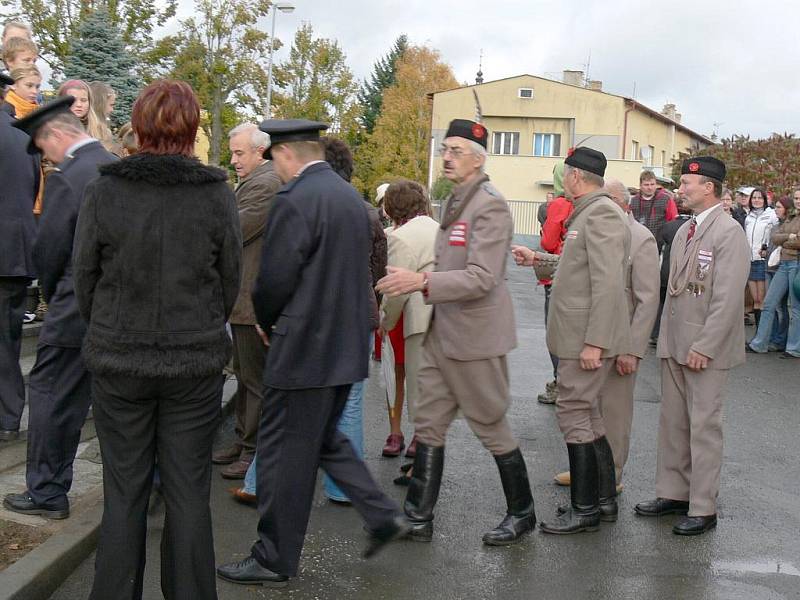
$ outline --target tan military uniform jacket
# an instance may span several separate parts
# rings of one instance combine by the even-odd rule
[[[565,359],[578,359],[585,344],[603,348],[602,357],[607,358],[631,352],[630,323],[626,296],[626,272],[630,255],[631,235],[626,216],[603,189],[573,200],[574,210],[566,224],[567,232],[563,250],[551,292],[547,330],[547,345],[552,354]]]
[[[420,273],[433,270],[435,258],[435,244],[440,225],[429,216],[419,216],[410,220],[398,228],[387,230],[388,250],[388,265],[405,268]],[[394,297],[384,296],[382,306],[383,316],[382,325],[386,331],[393,330],[402,313],[404,337],[427,332],[434,307],[425,304],[421,291]]]
[[[434,325],[445,356],[454,360],[468,361],[504,356],[517,345],[513,304],[505,282],[506,267],[513,231],[513,220],[506,200],[489,181],[487,176],[483,175],[472,181],[456,186],[448,202],[436,242],[435,272],[429,274],[427,303],[434,305]]]
[[[660,280],[659,252],[655,238],[648,228],[635,220],[629,212],[628,221],[631,232],[630,258],[626,278],[626,294],[631,320],[631,354],[641,359],[645,356],[649,341],[659,308]]]
[[[748,278],[750,262],[749,246],[740,225],[733,219],[727,218],[720,204],[698,227],[687,248],[687,238],[691,221],[687,221],[678,231],[672,243],[671,259],[667,298],[663,309],[657,354],[661,358],[671,358],[685,366],[689,351],[693,350],[710,358],[708,368],[727,369],[745,362],[745,337],[741,299]]]

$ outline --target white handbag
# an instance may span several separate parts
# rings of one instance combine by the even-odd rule
[[[776,246],[771,253],[768,258],[767,267],[774,267],[779,266],[782,247],[780,246]]]

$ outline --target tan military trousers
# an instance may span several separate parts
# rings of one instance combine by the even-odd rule
[[[608,376],[600,393],[600,410],[608,441],[612,450],[615,465],[617,483],[621,482],[622,474],[629,452],[634,400],[634,391],[637,373],[623,376],[618,374],[615,365]]]
[[[488,359],[469,361],[459,361],[446,357],[443,353],[434,324],[425,339],[418,379],[420,396],[415,410],[415,432],[420,442],[433,447],[444,446],[448,428],[460,409],[469,426],[485,447],[494,455],[506,454],[516,449],[518,444],[511,432],[506,416],[510,403],[508,372],[505,356]]]
[[[656,483],[656,496],[689,502],[689,516],[704,516],[716,514],[716,502],[718,494],[723,448],[722,415],[722,397],[728,374],[727,370],[707,369],[699,372],[693,371],[670,358],[662,360],[662,390],[659,426]]]
[[[408,419],[413,426],[416,406],[419,398],[419,375],[420,365],[422,358],[422,345],[425,337],[425,333],[418,333],[405,338],[405,395]]]
[[[558,395],[556,403],[556,414],[559,426],[567,443],[588,443],[607,434],[601,413],[599,398],[604,385],[615,365],[615,358],[601,359],[601,368],[594,370],[582,370],[580,360],[559,358],[558,371]]]

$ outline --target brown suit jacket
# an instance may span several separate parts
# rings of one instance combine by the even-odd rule
[[[239,294],[229,320],[230,324],[247,325],[255,325],[256,321],[251,296],[259,268],[264,230],[266,225],[268,212],[276,193],[281,186],[280,180],[275,172],[271,162],[264,162],[253,170],[250,174],[242,179],[235,191],[238,206],[243,245],[242,260],[242,276]]]
[[[551,293],[547,326],[547,345],[552,354],[565,359],[578,359],[585,344],[603,348],[602,357],[607,358],[631,352],[630,318],[627,310],[620,308],[627,306],[625,289],[628,260],[630,253],[631,235],[626,215],[610,198],[604,189],[573,199],[574,210],[566,224],[567,234]]]
[[[727,369],[745,362],[745,337],[741,299],[748,278],[750,263],[749,245],[739,223],[727,217],[720,205],[698,227],[687,248],[687,237],[691,222],[687,221],[678,231],[672,243],[668,292],[662,315],[657,354],[661,358],[671,358],[685,366],[689,351],[693,350],[710,358],[708,368]]]
[[[449,200],[447,214],[456,205],[455,220],[437,233],[435,271],[429,274],[427,303],[434,305],[434,324],[445,356],[455,360],[468,361],[504,356],[517,345],[513,305],[505,281],[506,266],[513,232],[513,221],[507,202],[485,175],[456,187]]]
[[[641,359],[645,356],[660,304],[660,275],[659,254],[656,241],[649,229],[634,219],[632,215],[628,214],[628,222],[631,232],[630,258],[626,278],[626,293],[631,320],[631,354]]]

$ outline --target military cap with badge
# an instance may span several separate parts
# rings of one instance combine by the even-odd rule
[[[270,135],[270,144],[264,152],[263,157],[266,159],[271,159],[271,148],[275,145],[288,142],[313,141],[319,141],[320,137],[320,131],[327,130],[329,126],[324,123],[303,119],[266,119],[259,125],[259,129]]]
[[[58,115],[68,113],[71,106],[75,100],[74,96],[66,95],[48,103],[33,111],[25,117],[14,122],[13,126],[21,130],[30,136],[30,139],[27,150],[29,154],[35,154],[40,152],[34,141],[37,132],[47,123]]]

